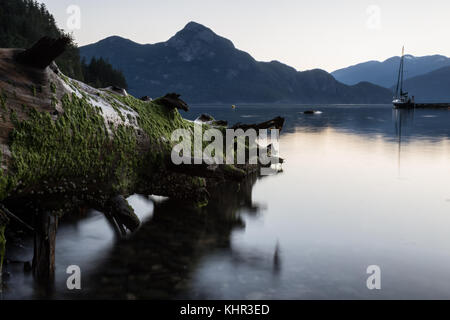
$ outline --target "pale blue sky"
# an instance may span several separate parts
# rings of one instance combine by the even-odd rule
[[[83,45],[98,41],[108,36],[117,35],[127,38],[139,43],[153,43],[165,41],[181,29],[190,21],[195,21],[209,27],[218,34],[231,40],[237,48],[249,52],[255,59],[263,61],[278,60],[300,70],[320,68],[330,71],[368,60],[383,60],[394,55],[400,55],[402,45],[405,45],[407,53],[415,55],[442,54],[450,57],[450,42],[448,41],[450,0],[377,0],[219,0],[94,0],[41,0],[55,17],[60,28],[67,30],[67,20],[69,15],[66,11],[71,4],[79,6],[81,14],[81,29],[73,31],[77,44]]]

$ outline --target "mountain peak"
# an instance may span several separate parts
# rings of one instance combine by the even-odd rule
[[[322,70],[313,70],[306,72],[298,72],[293,68],[278,62],[258,62],[247,53],[236,49],[231,41],[215,33],[211,29],[196,22],[190,22],[167,41],[154,44],[131,46],[122,46],[123,40],[113,38],[103,46],[99,43],[80,48],[81,55],[88,59],[93,56],[102,56],[117,68],[123,70],[127,80],[131,94],[141,96],[147,95],[159,96],[167,92],[179,92],[190,102],[279,102],[320,103],[371,103],[390,102],[392,94],[390,90],[374,86],[350,87],[338,82],[329,74]]]
[[[173,45],[177,46],[188,42],[197,41],[210,44],[214,42],[215,39],[220,37],[212,31],[212,30],[201,24],[191,21],[184,28],[178,32],[171,38],[169,40],[169,45]]]
[[[113,45],[119,45],[117,44],[126,45],[136,45],[138,44],[133,41],[116,35],[113,35],[99,41],[97,43]]]
[[[166,42],[166,46],[171,47],[178,51],[178,54],[184,61],[189,62],[196,59],[201,59],[205,57],[213,57],[217,54],[226,50],[234,49],[234,46],[230,40],[221,37],[205,26],[195,22],[191,21],[183,29],[178,32]]]
[[[190,21],[190,22],[186,24],[184,28],[181,30],[184,30],[194,32],[201,32],[207,30],[211,31],[212,32],[210,29],[203,25],[199,23],[192,21]]]

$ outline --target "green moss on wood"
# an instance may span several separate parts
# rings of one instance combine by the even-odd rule
[[[0,225],[0,278],[1,280],[2,268],[6,250],[6,246],[5,231],[5,227],[4,225]],[[0,285],[1,287],[1,283]]]
[[[6,105],[7,97],[6,93],[2,88],[2,91],[0,93],[0,107],[4,110],[6,111],[7,109]]]
[[[56,85],[52,82],[51,81],[50,86],[51,91],[54,95],[56,92]]]
[[[9,117],[14,126],[10,136],[9,146],[11,151],[11,158],[8,172],[0,171],[0,200],[14,192],[42,186],[42,181],[68,179],[96,181],[97,185],[109,188],[109,192],[125,194],[133,191],[134,187],[151,174],[153,170],[160,169],[164,164],[163,159],[169,155],[172,147],[171,135],[174,130],[180,128],[192,129],[192,123],[183,119],[176,109],[171,110],[154,102],[144,102],[131,96],[124,97],[111,93],[101,94],[114,108],[124,123],[112,123],[106,124],[100,108],[91,104],[89,96],[85,94],[81,97],[65,95],[59,100],[53,94],[52,105],[60,104],[65,111],[55,119],[49,112],[29,108],[25,110],[27,116],[25,120],[19,120],[14,110],[9,113]],[[143,133],[149,139],[148,150],[143,151],[138,141]],[[124,124],[127,119],[129,123],[135,123],[139,128]],[[137,114],[125,116],[124,109]],[[70,80],[64,79],[71,85],[75,86]]]

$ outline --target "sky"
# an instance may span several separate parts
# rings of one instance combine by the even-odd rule
[[[194,21],[209,27],[216,33],[231,40],[238,49],[248,52],[256,59],[262,61],[278,60],[301,71],[317,68],[332,71],[369,60],[381,61],[401,53],[401,48],[404,44],[406,53],[418,56],[434,54],[450,55],[450,44],[448,40],[450,4],[449,0],[248,0],[63,0],[40,0],[54,16],[60,28],[73,33],[75,40],[80,46],[95,42],[112,35],[118,35],[142,44],[166,41],[189,22]]]

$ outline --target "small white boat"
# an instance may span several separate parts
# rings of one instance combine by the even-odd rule
[[[408,92],[404,92],[403,90],[404,68],[404,48],[403,46],[402,51],[402,52],[398,74],[398,79],[393,101],[392,101],[394,108],[400,109],[407,108],[414,108],[415,104],[414,101],[414,97],[410,98],[408,95]]]

